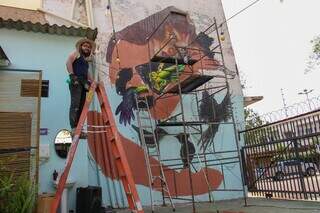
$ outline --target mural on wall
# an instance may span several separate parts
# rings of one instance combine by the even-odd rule
[[[156,120],[166,119],[173,113],[179,101],[179,97],[162,93],[171,85],[176,84],[178,76],[182,79],[186,77],[187,73],[199,73],[203,70],[215,70],[220,64],[215,60],[210,48],[215,40],[202,33],[197,36],[195,27],[192,21],[186,13],[173,7],[169,7],[125,28],[114,35],[110,40],[107,47],[106,60],[109,64],[109,73],[110,83],[115,86],[116,94],[122,98],[116,107],[115,114],[120,124],[133,129],[139,136],[139,128],[134,125],[135,113],[137,109],[136,98],[140,91],[149,91],[150,103],[152,118]],[[164,165],[169,188],[173,195],[182,196],[190,195],[192,190],[188,186],[188,167],[193,165],[188,165],[186,144],[188,144],[189,152],[189,163],[193,160],[196,150],[205,151],[213,142],[214,136],[218,132],[219,124],[211,124],[203,133],[200,141],[192,142],[190,134],[185,138],[183,133],[178,133],[174,138],[180,145],[180,153],[177,149],[177,155],[181,157],[183,167],[180,171],[168,168]],[[204,89],[200,106],[200,120],[211,122],[221,122],[228,119],[229,96],[225,95],[220,103]],[[129,163],[136,183],[141,185],[148,186],[148,180],[143,150],[140,146],[120,134],[127,154]],[[190,46],[196,49],[201,48],[204,55],[201,63],[196,63],[191,67],[187,65],[150,61],[150,57],[167,42],[167,44],[158,55],[162,57],[168,57],[179,54],[184,59],[183,51],[179,51],[174,45],[181,46],[186,46],[192,42]],[[119,179],[112,166],[112,156],[107,151],[102,142],[103,137],[89,137],[89,146],[94,157],[105,175],[113,179]],[[202,169],[193,168],[194,195],[207,193],[208,189]],[[218,188],[223,179],[221,171],[209,167],[206,171],[209,177],[209,183],[212,189]],[[168,134],[167,130],[160,128],[155,128],[158,144]],[[99,124],[99,114],[88,118],[88,124]],[[187,53],[191,56],[187,60],[201,57],[197,51]],[[154,35],[150,36],[156,28],[167,16],[166,20]],[[160,164],[155,159],[151,158],[151,164]],[[146,144],[153,144],[156,142],[149,138]],[[174,44],[169,42],[173,34],[175,38]],[[160,95],[164,98],[157,99]],[[149,42],[146,40],[150,35]]]
[[[230,118],[231,114],[230,107],[230,97],[227,93],[219,105],[213,95],[212,97],[207,90],[202,91],[202,95],[199,112],[199,117],[201,121],[204,121],[211,122],[211,124],[209,124],[207,129],[203,132],[202,136],[202,140],[199,140],[197,145],[204,151],[206,151],[209,145],[210,146],[214,142],[214,138],[216,134],[218,131],[220,125],[218,124],[221,122],[226,121]]]
[[[111,143],[105,143],[105,134],[100,133],[95,135],[91,134],[88,135],[88,145],[93,157],[105,176],[110,178],[113,180],[120,180],[120,177],[115,165],[115,158],[111,151]],[[120,134],[121,139],[125,150],[129,165],[136,184],[137,184],[149,187],[149,182],[146,169],[146,165],[144,157],[144,152],[142,147]],[[163,165],[169,190],[172,196],[184,196],[191,195],[191,189],[188,181],[189,177],[188,169],[183,169],[179,171],[168,168],[168,166]],[[212,168],[204,169],[204,168],[197,171],[192,174],[194,195],[199,195],[208,193],[208,186],[204,175],[204,171],[207,173],[208,179],[211,189],[217,189],[220,185],[223,179],[221,172]],[[89,111],[88,116],[88,125],[103,125],[103,121],[101,113]],[[152,173],[156,176],[160,176],[158,166],[153,166]],[[150,164],[155,165],[159,164],[159,162],[153,158],[150,158]],[[161,191],[161,185],[159,182],[155,182],[155,188]],[[94,130],[89,127],[88,130]],[[187,166],[189,165],[183,164]]]
[[[126,125],[135,119],[133,111],[137,109],[133,101],[136,94],[136,88],[142,85],[146,85],[154,94],[155,99],[161,94],[166,86],[176,80],[176,66],[170,63],[150,62],[150,58],[149,54],[152,54],[169,40],[171,35],[175,35],[175,45],[180,46],[186,46],[193,40],[197,38],[190,47],[198,48],[202,48],[206,54],[202,61],[202,69],[214,69],[219,65],[218,61],[212,60],[213,55],[209,52],[213,39],[202,33],[197,37],[196,32],[195,26],[187,15],[180,15],[185,13],[172,7],[169,7],[136,23],[131,25],[116,33],[115,38],[111,38],[108,45],[106,60],[110,64],[109,75],[111,84],[115,84],[118,93],[122,98],[122,102],[118,104],[117,113],[120,123]],[[168,118],[176,107],[180,98],[176,96],[164,95],[163,98],[155,103],[156,113],[153,113],[153,118],[158,120]],[[201,63],[195,63],[192,69],[188,66],[182,65],[178,65],[179,72],[184,73],[199,73],[201,68]],[[173,44],[168,43],[160,53],[160,56],[170,56],[175,55],[177,51]],[[148,42],[146,39],[167,16],[166,22],[154,33]],[[194,57],[199,57],[198,53],[194,51]],[[149,53],[148,44],[152,52]]]

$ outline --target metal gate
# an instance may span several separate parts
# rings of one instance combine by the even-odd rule
[[[245,182],[248,188],[249,193],[253,196],[261,196],[269,198],[301,199],[302,200],[316,200],[320,199],[320,176],[319,172],[320,156],[320,110],[319,110],[287,119],[240,132],[240,135],[244,137],[245,145],[242,149],[242,157],[243,161]]]

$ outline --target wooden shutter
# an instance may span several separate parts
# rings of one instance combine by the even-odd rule
[[[39,80],[29,79],[22,79],[21,82],[21,87],[20,96],[25,97],[38,97],[39,91]],[[41,83],[41,97],[48,97],[49,91],[49,80],[42,80]]]
[[[21,82],[21,90],[20,95],[23,97],[38,97],[39,93],[39,80],[29,79],[22,79]]]
[[[28,151],[21,151],[5,153],[0,154],[0,162],[6,169],[0,173],[6,174],[5,173],[14,171],[17,175],[18,173],[25,172],[29,173],[30,167],[30,152],[31,140],[31,126],[32,122],[31,113],[11,112],[0,112],[0,150],[19,150],[19,148],[26,148]]]

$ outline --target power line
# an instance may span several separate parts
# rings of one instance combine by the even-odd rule
[[[257,0],[253,2],[249,4],[249,5],[237,12],[233,15],[220,24],[220,27],[224,24],[229,21],[235,17],[248,9],[254,5],[261,1],[262,0]]]
[[[254,5],[261,1],[262,0],[257,0],[251,3],[247,6],[234,14],[230,17],[223,21],[222,23],[218,24],[217,24],[217,28],[216,28],[217,30],[223,26],[223,24],[227,23],[229,21],[234,18],[238,15],[242,13]],[[214,23],[210,25],[203,31],[202,32],[202,33],[206,33],[209,29],[215,25],[216,23]],[[199,34],[187,45],[189,46],[197,40],[200,34]],[[212,32],[216,30],[214,28],[214,30]]]

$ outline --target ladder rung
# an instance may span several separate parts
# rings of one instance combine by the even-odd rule
[[[152,176],[152,179],[156,180],[154,179],[159,179],[161,182],[165,183],[165,182],[162,176]]]
[[[126,195],[128,195],[132,196],[132,193],[130,192],[126,192]]]
[[[167,199],[171,199],[169,200],[173,199],[175,199],[170,196],[163,196],[163,198]],[[190,200],[191,200],[191,199],[190,198]]]
[[[146,101],[146,99],[143,95],[141,98],[141,96],[137,98],[139,101]]]
[[[150,120],[150,117],[140,116],[140,119],[146,119]]]
[[[141,125],[140,128],[152,128],[154,127],[150,126]]]
[[[144,138],[145,137],[151,138],[149,137],[153,138],[155,136],[151,134],[144,134]]]

